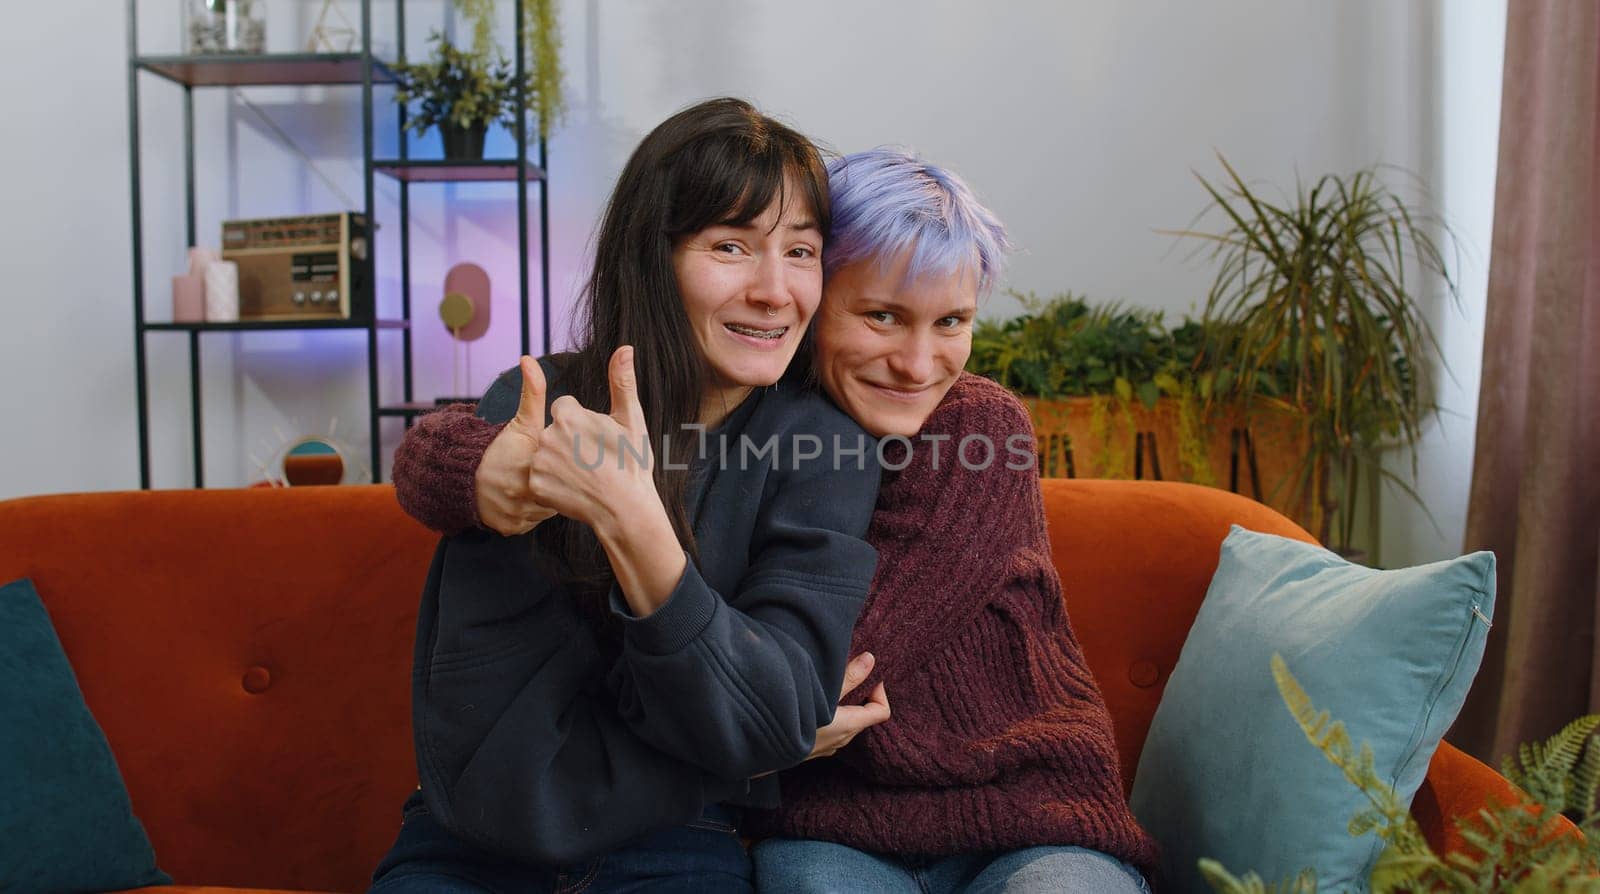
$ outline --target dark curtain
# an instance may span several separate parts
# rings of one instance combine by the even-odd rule
[[[1600,4],[1591,0],[1509,0],[1481,391],[1465,548],[1492,549],[1499,558],[1498,607],[1481,672],[1450,737],[1457,746],[1493,763],[1521,742],[1547,737],[1580,714],[1600,711],[1600,666],[1595,653],[1600,560],[1600,152],[1596,152],[1600,106]]]

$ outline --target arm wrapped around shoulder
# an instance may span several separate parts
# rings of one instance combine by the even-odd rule
[[[479,521],[476,507],[475,474],[489,445],[504,427],[478,417],[472,404],[459,403],[419,417],[406,433],[396,450],[391,474],[398,502],[407,513],[428,528],[448,537],[478,527]]]

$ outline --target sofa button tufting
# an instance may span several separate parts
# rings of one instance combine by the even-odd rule
[[[267,690],[271,684],[271,673],[264,667],[256,666],[248,669],[245,673],[242,680],[243,687],[248,693],[259,694]]]
[[[1142,660],[1132,664],[1129,671],[1129,678],[1133,685],[1139,688],[1150,688],[1158,682],[1160,675],[1159,669],[1152,661]]]

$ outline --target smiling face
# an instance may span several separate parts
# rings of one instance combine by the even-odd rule
[[[710,373],[709,386],[700,420],[711,424],[740,402],[752,387],[774,384],[785,372],[820,301],[823,280],[821,262],[822,236],[814,217],[802,202],[790,201],[782,209],[776,200],[762,214],[747,224],[713,225],[681,239],[673,250],[673,263],[686,314],[698,348]],[[792,197],[799,194],[791,183],[785,194]]]
[[[976,311],[977,279],[969,270],[947,275],[933,274],[905,283],[910,257],[908,252],[889,265],[868,259],[840,267],[828,280],[816,326],[817,369],[823,385],[838,404],[873,436],[915,436],[962,372],[971,350],[971,328]]]

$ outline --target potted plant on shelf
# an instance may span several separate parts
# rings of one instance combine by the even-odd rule
[[[1435,409],[1425,378],[1439,352],[1416,290],[1436,277],[1454,302],[1459,294],[1439,244],[1454,248],[1454,236],[1439,219],[1394,193],[1371,167],[1347,176],[1325,175],[1281,204],[1268,202],[1219,156],[1227,178],[1220,184],[1196,175],[1227,224],[1215,232],[1184,230],[1176,234],[1210,241],[1219,267],[1206,304],[1207,355],[1235,370],[1230,395],[1246,406],[1270,406],[1305,417],[1308,447],[1295,472],[1297,496],[1320,521],[1314,529],[1324,544],[1350,553],[1362,488],[1386,477],[1422,505],[1411,485],[1383,467],[1380,454],[1393,446],[1408,448],[1414,477],[1422,421]]]
[[[414,101],[416,105],[405,125],[420,136],[435,127],[439,127],[446,159],[481,159],[488,126],[497,122],[513,128],[516,124],[516,99],[513,74],[503,58],[491,60],[490,56],[457,48],[441,35],[435,32],[429,39],[435,46],[428,63],[395,65],[396,102],[409,107]]]
[[[430,35],[434,48],[428,63],[395,65],[396,101],[405,107],[417,101],[418,108],[406,126],[420,136],[437,125],[447,159],[481,159],[488,126],[498,122],[509,128],[517,128],[519,99],[514,68],[495,47],[493,36],[496,0],[453,0],[473,33],[471,50],[460,49],[437,32]],[[533,116],[539,134],[547,137],[564,112],[559,25],[554,0],[516,0],[521,6],[526,64],[521,90],[523,107]]]
[[[547,136],[564,115],[563,73],[560,58],[561,40],[557,0],[518,0],[522,17],[526,68],[527,108],[534,118],[538,133]],[[498,0],[453,0],[453,4],[473,31],[472,54],[486,60],[496,53],[493,32]],[[515,94],[508,96],[509,115],[515,112]]]
[[[1041,474],[1050,477],[1162,478],[1229,488],[1259,498],[1305,524],[1310,523],[1289,500],[1288,480],[1305,441],[1299,418],[1262,406],[1247,414],[1229,399],[1236,371],[1202,354],[1207,338],[1204,325],[1189,319],[1170,329],[1159,312],[1125,309],[1115,304],[1097,306],[1069,293],[1046,300],[1012,291],[1026,312],[1007,321],[981,320],[975,325],[969,371],[989,377],[1018,394],[1029,408],[1038,441]]]

